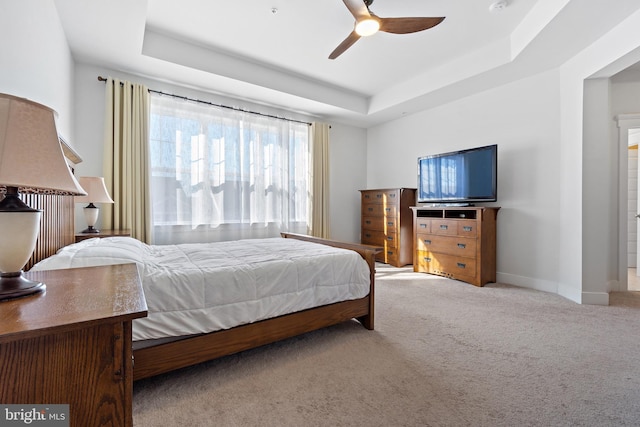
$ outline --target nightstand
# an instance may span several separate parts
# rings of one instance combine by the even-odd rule
[[[133,380],[132,347],[132,320],[147,316],[147,308],[139,275],[135,263],[106,266],[30,272],[25,273],[29,279],[41,281],[46,284],[46,291],[32,296],[0,302],[0,365],[3,369],[0,384],[0,401],[4,404],[69,404],[70,426],[98,426],[131,427],[133,423],[132,410]]]
[[[75,234],[75,241],[76,243],[86,239],[94,238],[111,237],[121,236],[128,237],[132,236],[130,230],[100,230],[100,233],[79,233]]]

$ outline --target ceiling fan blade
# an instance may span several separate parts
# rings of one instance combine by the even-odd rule
[[[422,31],[433,27],[441,23],[446,18],[442,17],[408,17],[404,18],[380,18],[380,31],[396,34],[407,34]]]
[[[357,41],[361,38],[355,31],[352,31],[346,39],[341,42],[335,50],[329,55],[329,59],[335,59],[350,47]]]
[[[364,18],[369,18],[370,14],[368,9],[363,0],[343,0],[344,3],[356,20],[357,21]]]

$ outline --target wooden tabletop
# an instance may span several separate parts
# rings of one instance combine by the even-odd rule
[[[46,283],[46,291],[21,298],[0,302],[0,343],[29,338],[51,333],[63,332],[86,326],[112,322],[116,319],[127,320],[147,316],[147,307],[139,275],[135,264],[122,264],[118,265],[31,272],[26,273],[27,278]]]

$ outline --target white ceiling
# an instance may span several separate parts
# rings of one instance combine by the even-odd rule
[[[585,47],[640,7],[637,0],[508,0],[507,7],[498,12],[490,11],[491,0],[375,0],[371,8],[380,17],[446,16],[442,24],[423,32],[401,35],[381,33],[360,40],[337,59],[329,60],[328,55],[353,29],[353,18],[341,0],[110,0],[106,1],[54,0],[74,58],[78,61],[268,105],[304,114],[366,127],[411,113],[499,83],[520,78],[558,65]]]

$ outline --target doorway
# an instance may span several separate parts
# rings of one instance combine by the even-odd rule
[[[640,229],[638,226],[638,215],[640,211],[639,191],[640,187],[640,158],[638,149],[640,141],[640,128],[628,128],[626,131],[627,137],[626,143],[628,187],[627,188],[626,206],[627,220],[627,264],[628,268],[627,275],[627,289],[620,289],[631,291],[640,291],[640,277],[638,276],[640,264]],[[620,142],[623,142],[622,134],[626,129],[620,128],[621,135]]]

